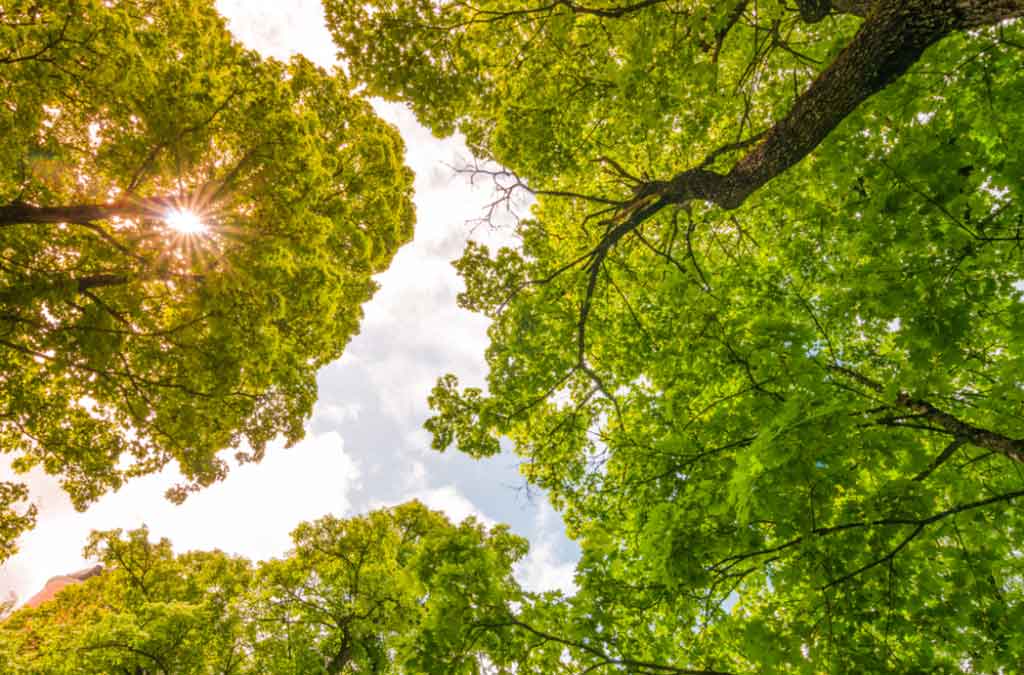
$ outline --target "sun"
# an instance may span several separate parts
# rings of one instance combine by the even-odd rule
[[[208,226],[201,219],[199,215],[193,211],[186,209],[173,209],[167,213],[164,219],[168,226],[180,234],[190,235],[195,234],[203,234],[207,232]]]

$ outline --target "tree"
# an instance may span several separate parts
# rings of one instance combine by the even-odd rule
[[[0,481],[0,559],[5,559],[17,551],[15,541],[20,533],[30,528],[34,525],[37,509],[34,504],[30,504],[23,512],[19,512],[18,505],[28,497],[28,491],[26,485]]]
[[[0,443],[20,473],[37,466],[56,476],[80,509],[131,477],[154,472],[175,460],[188,481],[169,493],[175,500],[224,476],[228,466],[216,453],[234,447],[241,461],[258,461],[274,436],[297,443],[316,396],[315,371],[341,354],[376,286],[372,278],[412,234],[411,173],[402,163],[403,145],[396,131],[377,117],[340,71],[330,74],[299,57],[288,64],[262,59],[234,42],[210,1],[68,0],[47,3],[5,0],[0,5],[0,363]],[[13,551],[13,535],[30,525],[34,512],[12,510],[23,493],[12,482],[3,487],[2,557]]]
[[[173,554],[169,541],[150,542],[146,530],[93,532],[85,554],[101,561],[105,571],[84,583],[66,588],[38,608],[20,610],[0,624],[0,653],[13,665],[4,672],[115,673],[478,673],[484,661],[508,674],[509,649],[497,628],[482,628],[512,614],[512,602],[525,597],[512,577],[512,565],[526,553],[526,543],[502,526],[486,529],[470,518],[458,525],[414,502],[343,520],[331,516],[299,526],[293,534],[295,549],[281,559],[254,564],[216,551]]]
[[[508,656],[496,631],[474,630],[488,616],[508,614],[510,604],[524,596],[512,576],[512,565],[526,555],[527,543],[501,526],[487,530],[470,517],[458,526],[415,501],[400,506],[342,520],[331,516],[299,526],[293,534],[296,549],[285,559],[266,562],[260,569],[261,595],[252,610],[259,633],[253,640],[260,672],[326,673],[477,673],[484,656],[495,666],[507,666]]]
[[[510,438],[530,481],[546,489],[583,549],[577,605],[588,630],[570,621],[537,624],[546,635],[605,649],[591,672],[622,670],[624,656],[658,665],[638,672],[1009,672],[1024,665],[1024,645],[1013,630],[1022,613],[1020,500],[1024,495],[1024,352],[1022,314],[1022,168],[1013,140],[1023,128],[1022,3],[1015,0],[734,1],[546,2],[519,1],[372,3],[325,0],[330,27],[352,74],[372,93],[405,101],[439,134],[462,130],[482,162],[465,171],[493,181],[502,193],[493,208],[533,206],[515,228],[523,246],[496,252],[471,244],[457,266],[467,282],[461,305],[491,317],[488,389],[461,388],[453,375],[442,378],[432,396],[434,446],[489,456]]]
[[[0,626],[0,642],[24,671],[13,668],[7,672],[84,673],[246,673],[247,656],[242,639],[242,616],[239,605],[254,576],[251,562],[216,551],[173,554],[169,540],[150,541],[145,528],[124,533],[119,530],[92,533],[84,554],[99,561],[105,569],[99,575],[61,590],[56,597],[35,608],[18,610]]]

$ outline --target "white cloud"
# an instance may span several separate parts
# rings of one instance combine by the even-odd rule
[[[460,493],[457,487],[453,485],[447,485],[436,488],[424,489],[408,493],[399,501],[391,502],[375,501],[372,508],[384,508],[415,499],[424,504],[429,509],[443,513],[454,523],[460,523],[468,517],[473,516],[482,524],[488,527],[495,526],[497,522],[483,513],[473,502]]]
[[[362,404],[358,402],[322,402],[315,409],[314,413],[316,422],[325,424],[329,426],[335,426],[346,423],[358,421],[362,408]]]
[[[228,18],[228,28],[240,41],[264,55],[284,60],[296,53],[300,53],[321,66],[328,67],[336,63],[336,49],[326,29],[322,5],[319,0],[289,0],[285,2],[278,0],[216,0],[216,7],[221,14]]]
[[[575,561],[560,561],[554,553],[553,546],[550,542],[542,540],[538,543],[532,544],[529,555],[516,568],[516,575],[519,581],[526,590],[536,592],[559,590],[568,596],[572,595],[578,590],[574,579],[575,569]]]
[[[461,494],[453,484],[417,493],[411,497],[418,500],[431,509],[443,512],[454,522],[458,523],[473,515],[481,523],[489,527],[496,525],[495,521],[486,515],[472,502]]]
[[[34,594],[50,577],[86,566],[80,552],[91,529],[133,529],[147,524],[152,538],[168,537],[178,551],[219,549],[259,560],[284,554],[290,547],[290,533],[300,521],[318,518],[326,514],[343,515],[351,511],[350,493],[359,487],[360,469],[343,450],[342,438],[335,432],[311,435],[290,450],[274,444],[261,463],[233,467],[226,480],[191,496],[182,506],[172,504],[162,497],[167,488],[182,480],[179,472],[171,469],[127,483],[119,492],[105,496],[85,513],[75,512],[53,478],[37,473],[30,476],[33,494],[46,494],[46,499],[39,499],[41,517],[35,529],[20,540],[20,551],[0,572],[0,591],[13,590],[22,600]]]
[[[568,595],[573,595],[577,589],[574,577],[578,552],[573,551],[572,555],[559,554],[558,548],[564,548],[565,540],[564,525],[558,514],[545,501],[538,510],[535,517],[535,526],[529,555],[515,568],[516,576],[525,589],[534,592],[559,590]]]
[[[331,514],[342,516],[415,498],[459,521],[472,514],[485,523],[505,522],[532,540],[533,551],[519,570],[529,588],[570,588],[576,549],[567,542],[557,517],[520,498],[517,460],[509,452],[480,462],[453,451],[441,454],[429,450],[429,436],[421,427],[428,414],[426,398],[438,375],[455,371],[467,386],[483,384],[487,320],[457,308],[454,298],[464,285],[450,264],[471,236],[494,247],[514,243],[507,231],[471,227],[468,222],[480,216],[491,195],[485,188],[473,189],[447,166],[469,155],[461,138],[437,139],[402,106],[374,100],[377,113],[397,127],[406,143],[406,161],[416,174],[416,239],[399,252],[389,270],[377,277],[382,288],[366,307],[361,329],[340,360],[324,368],[318,378],[320,394],[306,440],[290,451],[274,445],[261,464],[233,468],[226,481],[190,497],[182,507],[166,503],[162,493],[177,480],[171,473],[134,480],[117,494],[106,497],[84,514],[75,513],[52,477],[29,476],[31,494],[40,508],[39,526],[21,541],[22,552],[0,569],[0,598],[13,588],[23,599],[40,589],[47,578],[82,567],[80,553],[89,529],[132,528],[146,521],[153,536],[169,536],[177,550],[214,547],[255,558],[279,555],[289,546],[288,533],[300,522]],[[324,27],[319,0],[218,0],[217,9],[230,17],[229,26],[239,39],[267,55],[284,58],[299,51],[324,66],[333,64],[335,50]]]
[[[424,487],[427,483],[427,469],[423,462],[417,461],[413,461],[408,470],[404,476],[405,486],[407,491],[415,491]]]

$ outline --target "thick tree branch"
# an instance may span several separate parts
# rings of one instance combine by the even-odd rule
[[[95,221],[107,221],[117,218],[127,219],[145,217],[163,218],[167,209],[174,207],[172,200],[160,198],[149,198],[126,201],[114,202],[107,204],[92,204],[61,206],[38,206],[21,203],[16,203],[0,206],[0,227],[31,224],[88,223]]]
[[[790,111],[764,135],[763,140],[738,161],[727,174],[698,167],[683,172],[669,180],[648,183],[638,191],[634,204],[649,204],[652,197],[664,206],[698,200],[709,202],[727,210],[738,208],[749,196],[807,156],[849,115],[863,102],[901,76],[916,62],[930,45],[955,32],[979,28],[1024,15],[1024,0],[877,0],[851,42],[795,101]],[[863,6],[858,3],[845,3],[850,10]],[[627,210],[636,211],[638,207],[631,205]]]
[[[934,424],[944,429],[952,435],[959,439],[964,439],[976,446],[997,452],[1015,461],[1024,463],[1024,439],[1015,439],[999,433],[984,429],[963,421],[937,408],[928,402],[913,398],[906,394],[901,394],[897,399],[897,403],[922,416]]]
[[[909,410],[932,424],[937,430],[941,429],[955,437],[971,444],[1003,455],[1015,461],[1024,463],[1024,439],[1016,439],[966,422],[924,400],[915,398],[906,392],[901,392],[896,399],[896,405]],[[885,390],[883,385],[847,367],[830,365],[827,370],[843,375],[876,392],[881,393]]]
[[[831,12],[831,0],[796,0],[796,1],[802,20],[809,23],[814,23],[822,20]]]
[[[866,18],[873,4],[873,0],[795,0],[803,21],[810,23],[819,22],[831,14],[848,14]]]
[[[866,17],[872,5],[872,0],[831,0],[831,8],[833,12],[843,14],[848,14],[862,17]]]

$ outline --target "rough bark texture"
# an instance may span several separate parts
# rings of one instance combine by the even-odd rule
[[[831,5],[831,10],[837,13],[850,14],[863,17],[867,16],[872,4],[872,0],[832,0]]]
[[[1024,440],[1011,438],[1001,434],[969,424],[937,408],[925,401],[917,400],[905,395],[901,395],[897,402],[934,423],[956,437],[967,441],[974,445],[1003,455],[1014,461],[1024,463]]]
[[[332,655],[326,666],[326,671],[331,675],[340,675],[351,660],[352,652],[352,641],[347,629],[342,631],[344,636],[341,645],[337,652]]]
[[[801,15],[802,20],[811,23],[820,21],[830,13],[832,2],[829,0],[797,0],[797,4]]]
[[[903,392],[896,399],[896,404],[926,419],[959,440],[1004,455],[1014,461],[1024,463],[1024,439],[1018,439],[996,432],[976,426],[936,407],[929,402],[912,397],[909,393]],[[853,380],[878,393],[884,393],[885,389],[883,384],[869,378],[850,368],[834,364],[827,366],[828,370]]]
[[[92,204],[48,207],[17,203],[0,206],[0,226],[9,226],[31,224],[85,223],[96,221],[110,220],[116,218],[163,217],[163,212],[172,206],[171,202],[161,199],[150,198],[141,200],[117,202],[106,204]]]
[[[711,202],[725,209],[736,209],[755,191],[808,155],[851,113],[864,101],[904,74],[920,57],[926,48],[953,32],[977,28],[1024,15],[1024,0],[878,0],[871,7],[864,22],[850,43],[795,102],[790,112],[770,129],[761,142],[739,160],[726,175],[701,168],[688,170],[665,182],[653,185],[646,195],[658,195],[661,207],[696,199]]]

